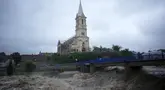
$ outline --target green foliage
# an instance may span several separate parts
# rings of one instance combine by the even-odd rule
[[[52,57],[52,61],[53,59],[55,63],[62,63],[60,64],[65,63],[72,63],[76,61],[76,59],[80,61],[85,60],[90,60],[98,58],[107,57],[117,57],[121,54],[114,52],[83,52],[81,53],[72,53],[68,55],[62,55],[54,54]]]
[[[7,60],[7,57],[5,53],[4,52],[0,52],[0,62],[5,62],[3,61]]]
[[[47,56],[47,59],[48,61],[51,60],[51,56]]]
[[[13,64],[12,66],[12,61],[10,59],[9,64],[7,67],[7,75],[10,75],[8,76],[13,75],[14,69]]]
[[[72,63],[76,61],[77,58],[78,61],[85,60],[90,60],[98,58],[108,58],[113,57],[128,56],[132,56],[133,52],[128,49],[124,49],[122,50],[121,51],[122,47],[118,45],[113,45],[112,48],[108,48],[100,46],[100,47],[93,46],[95,47],[93,47],[93,51],[91,52],[85,52],[77,53],[79,52],[69,54],[67,55],[60,55],[56,53],[53,55],[52,55],[51,59],[56,63],[62,63],[60,64],[65,63]]]
[[[113,51],[115,51],[119,52],[122,48],[121,46],[117,45],[113,45],[112,48]]]
[[[26,72],[31,72],[35,70],[36,66],[34,62],[32,61],[26,61],[24,65],[24,68]]]
[[[69,55],[73,58],[72,59],[76,60],[74,59],[81,60],[86,60],[95,59],[99,57],[100,57],[100,53],[88,52],[85,52],[81,53],[73,53]]]
[[[165,52],[165,49],[159,49],[160,51]]]
[[[123,56],[131,56],[133,54],[130,50],[129,52],[129,49],[125,49],[120,51],[122,57]]]
[[[73,60],[70,59],[68,55],[61,55],[56,54],[52,55],[52,60],[56,63],[69,63],[73,61]]]
[[[7,55],[3,52],[0,52],[0,56],[5,56]]]
[[[84,53],[72,53],[68,55],[61,55],[55,54],[52,56],[52,60],[53,59],[55,63],[70,63],[75,62],[76,59],[80,61],[81,60],[87,60],[92,59],[96,59],[98,56],[96,53],[88,52]]]
[[[93,48],[93,52],[110,52],[112,50],[110,48],[102,47],[103,46],[98,47],[94,46]]]
[[[93,48],[93,52],[100,52],[100,48],[95,46]]]
[[[16,66],[21,60],[21,56],[20,53],[16,52],[15,52],[10,55],[15,62]]]

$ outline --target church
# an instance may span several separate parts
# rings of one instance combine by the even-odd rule
[[[82,5],[80,0],[80,2],[78,12],[75,19],[76,20],[75,35],[70,38],[64,42],[62,43],[59,39],[57,47],[57,53],[65,55],[63,54],[67,54],[75,52],[88,52],[90,51],[89,46],[89,37],[87,36],[87,32],[86,17],[84,13],[83,14],[83,10]]]

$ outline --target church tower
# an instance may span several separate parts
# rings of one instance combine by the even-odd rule
[[[59,41],[57,47],[57,52],[60,54],[67,54],[77,52],[89,52],[89,37],[87,35],[87,31],[86,18],[85,14],[83,12],[81,1],[80,2],[78,12],[76,15],[76,19],[75,17],[76,22],[75,31],[75,35],[64,42],[63,43]]]
[[[83,12],[81,1],[80,2],[78,12],[76,16],[76,20],[75,18],[76,22],[76,36],[87,36],[87,30],[86,21],[86,17]]]
[[[79,50],[77,50],[81,52],[85,52],[89,51],[89,37],[87,35],[87,28],[86,21],[86,17],[83,12],[82,3],[81,5],[81,0],[80,1],[78,12],[75,19],[76,21],[76,37],[78,38],[78,42],[77,40],[79,46]]]
[[[61,43],[59,39],[57,47],[57,53],[61,53]]]

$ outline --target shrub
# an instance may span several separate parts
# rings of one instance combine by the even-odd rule
[[[31,72],[35,70],[36,66],[34,62],[32,61],[26,61],[24,66],[26,67],[24,67],[26,72]]]
[[[13,76],[14,68],[12,64],[12,61],[10,60],[8,65],[7,68],[7,75],[11,76],[12,74]]]
[[[13,60],[14,58],[15,64],[16,65],[21,62],[21,57],[20,53],[16,52],[15,52],[10,55],[12,58]]]

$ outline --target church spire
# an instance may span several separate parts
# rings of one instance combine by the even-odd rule
[[[85,17],[85,16],[83,12],[81,1],[81,0],[80,1],[79,7],[78,11],[77,16],[81,16]]]
[[[58,45],[62,44],[61,43],[59,39],[58,41]]]

